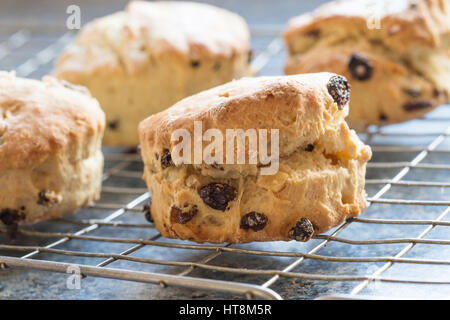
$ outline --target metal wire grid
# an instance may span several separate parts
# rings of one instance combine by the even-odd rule
[[[408,131],[388,132],[376,127],[363,137],[366,143],[372,144],[379,138],[398,138],[405,137],[415,139],[432,138],[424,147],[403,145],[373,145],[374,159],[379,154],[415,154],[409,161],[380,161],[369,163],[367,171],[379,169],[396,171],[388,178],[367,179],[367,188],[376,187],[377,191],[369,199],[369,205],[386,204],[391,206],[406,205],[413,211],[422,206],[426,208],[440,206],[444,208],[436,218],[430,220],[426,214],[422,219],[395,219],[365,218],[364,213],[358,218],[351,219],[327,234],[314,236],[313,245],[307,250],[301,247],[294,250],[264,250],[238,245],[202,245],[165,239],[147,222],[130,223],[119,220],[131,216],[142,215],[142,206],[150,198],[141,180],[142,165],[138,154],[105,150],[106,169],[103,178],[102,200],[87,209],[88,219],[59,219],[53,223],[75,226],[79,230],[68,232],[33,231],[28,228],[19,228],[20,236],[31,238],[36,245],[0,244],[0,250],[10,254],[0,256],[0,266],[33,268],[64,273],[70,266],[77,265],[83,275],[153,283],[164,287],[177,286],[242,294],[248,298],[282,299],[281,295],[272,289],[281,281],[288,279],[299,279],[311,281],[348,282],[355,285],[348,293],[352,297],[356,297],[372,283],[385,283],[427,285],[436,286],[436,291],[445,286],[450,286],[450,279],[428,280],[422,277],[410,277],[406,274],[394,277],[382,276],[395,265],[406,265],[447,266],[444,273],[450,274],[450,259],[408,258],[407,254],[420,243],[444,249],[450,243],[449,239],[430,239],[426,236],[437,227],[450,227],[450,222],[446,221],[450,208],[450,200],[425,200],[383,197],[394,187],[419,188],[449,188],[450,183],[425,180],[404,180],[413,169],[448,171],[450,165],[424,162],[431,155],[450,155],[450,149],[440,148],[450,134],[450,117],[426,118],[419,121],[427,128],[438,122],[447,122],[444,130],[437,132],[414,132]],[[357,240],[338,236],[351,226],[367,226],[371,225],[395,225],[399,228],[408,225],[423,227],[418,236]],[[70,33],[66,33],[22,63],[14,66],[19,76],[29,76],[41,68],[49,65],[57,55],[62,47],[74,36]],[[308,261],[318,261],[326,263],[367,263],[376,265],[374,271],[361,275],[324,274],[298,271]],[[319,254],[330,243],[348,244],[353,247],[392,244],[405,244],[393,254],[380,254],[376,252],[375,256],[355,257]],[[247,259],[260,256],[276,259],[290,258],[289,262],[281,268],[252,268],[217,265],[212,262],[227,253],[232,253]],[[200,259],[193,261],[157,259],[132,255],[148,247],[201,252]],[[61,246],[75,240],[96,243],[115,243],[129,246],[119,252],[93,252],[62,249]],[[253,65],[256,71],[268,67],[275,56],[280,57],[283,47],[280,39],[276,37],[254,58]],[[32,39],[30,32],[21,30],[0,43],[0,59],[6,57],[14,50],[19,49]],[[172,274],[161,272],[140,271],[124,268],[113,268],[108,265],[121,261],[153,265],[181,267],[182,271]],[[126,228],[130,237],[102,236],[89,235],[101,228]],[[227,281],[193,275],[199,270],[203,270],[230,274],[232,279]],[[101,260],[97,265],[61,262],[64,257],[70,257]],[[235,280],[244,275],[267,277],[264,282],[257,284]],[[149,239],[133,238],[133,234],[141,234],[135,230],[152,230],[153,234]],[[123,204],[107,200],[126,195],[131,199]],[[260,37],[273,37],[273,32],[260,31]],[[105,217],[96,220],[98,210],[108,213]],[[59,257],[53,260],[42,258],[46,253]],[[108,184],[113,179],[128,179],[127,183],[115,182]],[[0,234],[6,232],[6,228],[0,228]]]

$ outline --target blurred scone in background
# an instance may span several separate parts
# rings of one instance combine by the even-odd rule
[[[285,68],[286,74],[306,73],[324,71],[333,72],[346,76],[352,85],[352,97],[348,122],[352,128],[363,131],[370,125],[381,125],[405,121],[422,116],[436,107],[449,101],[450,83],[450,0],[346,0],[327,3],[316,10],[291,19],[284,33],[284,37],[289,55]]]
[[[107,122],[104,144],[134,146],[138,144],[137,126],[139,122],[148,116],[166,108],[183,98],[209,88],[252,73],[249,66],[250,44],[250,34],[246,23],[243,18],[229,11],[206,4],[183,2],[155,2],[133,1],[128,4],[125,10],[93,21],[83,28],[75,41],[68,46],[57,61],[55,73],[58,78],[88,87],[93,96],[97,98],[106,114]]]

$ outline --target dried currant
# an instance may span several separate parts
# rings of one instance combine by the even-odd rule
[[[345,105],[349,102],[350,98],[350,87],[345,77],[338,75],[336,75],[331,77],[327,85],[327,88],[329,93],[338,106],[341,111]]]
[[[176,206],[172,206],[171,208],[170,215],[170,219],[171,223],[174,223],[185,224],[191,220],[198,213],[198,209],[196,205],[195,205],[186,211],[183,211],[183,210]]]
[[[304,150],[308,152],[312,152],[314,149],[315,148],[313,144],[308,144],[306,148]]]
[[[256,232],[261,230],[266,226],[268,219],[265,215],[257,212],[251,212],[246,214],[241,218],[240,223],[240,228],[246,230],[251,229]]]
[[[388,120],[388,118],[386,114],[384,113],[380,113],[379,116],[379,121],[384,122]]]
[[[235,188],[227,184],[221,183],[210,183],[210,184],[203,186],[200,190],[199,194],[205,204],[214,209],[224,211],[227,209],[229,202],[235,199],[237,193]]]
[[[168,149],[164,149],[162,154],[161,157],[161,165],[165,168],[169,167],[174,166],[170,152]]]
[[[145,215],[145,217],[147,221],[152,223],[154,222],[151,215],[151,206],[152,202],[150,198],[147,203],[143,206],[143,211]]]
[[[219,61],[215,63],[213,67],[214,72],[215,71],[219,71],[221,67],[221,63]]]
[[[0,211],[0,221],[2,221],[4,225],[8,226],[11,225],[17,224],[19,221],[24,219],[25,217],[24,213],[14,209],[8,209],[8,208]]]
[[[290,229],[288,234],[289,238],[299,241],[305,242],[311,239],[312,236],[314,232],[314,228],[311,222],[306,218],[301,218],[294,227]]]
[[[433,105],[432,104],[430,101],[424,101],[426,100],[422,101],[409,102],[405,104],[404,103],[403,109],[408,112],[420,110],[424,109],[429,108]]]
[[[198,68],[200,65],[200,61],[198,60],[191,60],[190,64],[192,68]]]
[[[111,130],[114,131],[118,129],[119,125],[119,121],[117,120],[112,120],[114,121],[110,121],[107,123],[107,127]]]
[[[356,53],[353,53],[349,61],[348,66],[350,72],[352,76],[358,80],[363,81],[370,79],[372,76],[373,71],[373,67],[369,60],[368,60],[364,57],[363,56]]]
[[[38,197],[37,204],[44,206],[51,206],[60,202],[60,197],[58,197],[54,191],[51,191],[44,189],[38,193]]]

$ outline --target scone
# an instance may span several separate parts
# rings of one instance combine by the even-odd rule
[[[152,197],[150,212],[157,229],[165,236],[201,242],[224,243],[240,243],[254,241],[292,240],[307,241],[314,234],[321,233],[341,223],[347,218],[356,216],[367,207],[364,189],[366,164],[371,156],[371,150],[360,141],[354,131],[350,130],[344,119],[348,112],[350,89],[344,77],[329,73],[320,73],[292,76],[247,78],[231,82],[183,99],[168,109],[150,117],[140,123],[139,130],[141,145],[141,153],[144,163],[144,177]],[[239,145],[234,138],[228,141],[227,130],[236,130],[266,132],[266,146],[270,153],[270,162],[264,161],[264,145],[259,144],[263,139],[258,137],[257,162],[250,163],[251,149],[250,137],[245,140],[246,160],[240,163],[229,162],[224,153],[222,159],[208,160],[205,154],[218,155],[221,144],[232,155],[234,160],[239,159]],[[180,145],[185,139],[192,146],[199,146],[203,153],[200,162],[195,154],[199,149],[195,147],[181,150]],[[211,132],[227,139],[214,138],[215,148],[206,152],[211,143]],[[262,171],[273,165],[278,168],[272,172]],[[278,157],[272,157],[276,152],[274,146],[278,148]]]
[[[85,88],[76,86],[47,77],[40,81],[17,78],[14,73],[0,72],[0,223],[12,227],[57,217],[70,213],[98,198],[100,191],[103,166],[103,157],[100,147],[105,124],[105,116],[98,103]]]
[[[346,76],[352,86],[352,98],[348,122],[351,128],[363,131],[370,125],[382,125],[404,121],[419,117],[441,104],[449,102],[450,82],[450,0],[351,0],[333,2],[322,6],[315,11],[292,19],[283,35],[290,55],[284,68],[287,74],[328,71]]]
[[[185,2],[153,2],[131,1],[125,11],[101,18],[85,26],[75,41],[66,48],[56,63],[55,74],[58,78],[88,87],[94,97],[98,99],[107,116],[107,125],[103,143],[107,145],[117,145],[136,146],[138,142],[137,127],[140,121],[152,114],[161,111],[187,96],[246,75],[251,75],[249,60],[249,30],[244,20],[239,16],[226,10],[205,4]]]

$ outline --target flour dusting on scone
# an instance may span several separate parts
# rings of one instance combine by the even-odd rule
[[[352,99],[348,120],[349,126],[357,130],[364,130],[370,125],[382,125],[404,121],[419,117],[441,104],[449,102],[450,88],[450,0],[345,0],[328,3],[311,12],[292,19],[284,33],[284,37],[289,54],[285,67],[286,74],[291,74],[326,71],[344,75],[352,85]]]
[[[153,2],[131,1],[124,11],[94,20],[82,29],[74,42],[67,47],[57,61],[55,71],[56,77],[88,87],[94,97],[98,99],[107,117],[104,144],[136,146],[138,142],[137,127],[140,121],[152,114],[163,110],[183,98],[201,91],[244,76],[252,75],[249,61],[250,43],[250,32],[243,18],[227,10],[205,4],[173,1],[159,1]]]
[[[364,190],[366,162],[371,158],[371,149],[361,142],[354,131],[350,130],[344,119],[348,112],[350,88],[344,77],[329,73],[320,73],[292,76],[247,78],[231,82],[183,99],[168,109],[141,122],[139,128],[142,155],[145,167],[144,176],[152,197],[151,205],[148,209],[157,229],[165,236],[201,242],[221,243],[225,242],[238,243],[254,241],[292,240],[307,241],[314,234],[321,233],[341,223],[347,218],[356,216],[367,207]],[[261,162],[258,156],[256,162],[230,163],[225,160],[209,163],[205,160],[195,162],[196,147],[184,155],[193,162],[180,162],[175,156],[181,141],[173,138],[174,132],[184,132],[193,146],[197,143],[199,123],[201,136],[208,137],[208,131],[225,137],[228,129],[257,130],[266,130],[279,133],[276,141],[271,134],[268,140],[269,150],[277,142],[279,147],[278,169],[270,174],[262,174],[268,165]],[[205,139],[200,144],[205,153],[212,140]],[[218,150],[221,145],[226,149],[228,140],[216,145]],[[246,140],[246,150],[250,149],[250,140]]]
[[[101,141],[105,124],[105,117],[98,103],[85,88],[77,86],[48,77],[42,81],[30,80],[16,77],[14,73],[0,72],[0,223],[12,227],[22,224],[30,223],[62,216],[71,213],[97,199],[100,193],[103,164],[103,156],[101,150]]]

